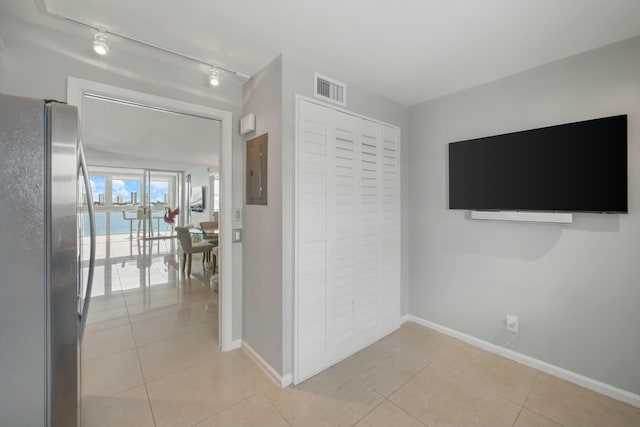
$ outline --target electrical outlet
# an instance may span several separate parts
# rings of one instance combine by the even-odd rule
[[[505,322],[507,331],[509,331],[517,334],[518,332],[518,317],[514,315],[506,315],[506,317]]]

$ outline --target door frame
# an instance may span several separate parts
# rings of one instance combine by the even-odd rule
[[[91,94],[156,107],[170,111],[200,116],[206,118],[217,120],[221,122],[220,173],[220,250],[220,269],[221,275],[219,283],[220,308],[219,313],[219,345],[222,351],[229,351],[235,348],[232,339],[232,299],[233,281],[232,272],[233,268],[232,227],[233,210],[232,203],[232,113],[227,111],[126,89],[97,82],[82,79],[69,76],[67,80],[67,100],[68,104],[77,106],[78,112],[79,140],[83,140],[83,103],[85,94]]]

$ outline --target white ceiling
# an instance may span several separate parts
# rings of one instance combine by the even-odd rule
[[[281,52],[336,78],[354,83],[408,105],[443,95],[640,34],[640,0],[329,0],[238,0],[216,1],[189,0],[173,1],[143,0],[49,0],[50,7],[57,12],[181,51],[210,59],[225,65],[255,73]]]
[[[83,142],[88,163],[94,165],[159,169],[170,170],[183,170],[200,166],[218,170],[219,166],[220,132],[220,121],[168,112],[88,97],[85,97],[83,105]]]
[[[410,105],[470,87],[640,34],[640,0],[290,0],[184,0],[178,1],[144,0],[46,0],[51,10],[105,29],[125,34],[228,67],[256,73],[280,53],[295,61],[303,63],[326,75],[363,87],[404,104]],[[1,14],[11,13],[23,20],[58,29],[72,24],[63,22],[54,24],[55,18],[44,16],[28,1],[0,0]],[[91,55],[89,51],[77,55]]]

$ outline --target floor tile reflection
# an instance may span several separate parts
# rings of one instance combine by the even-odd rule
[[[82,389],[81,418],[83,427],[127,425],[138,426],[158,426],[149,395],[150,382],[217,357],[221,354],[218,349],[218,294],[209,286],[211,273],[195,256],[191,277],[181,274],[175,239],[157,239],[146,242],[120,235],[109,238],[99,237],[97,248],[98,259],[87,319],[87,327],[82,341],[81,362]]]

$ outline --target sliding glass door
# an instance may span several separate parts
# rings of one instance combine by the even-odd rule
[[[145,235],[149,238],[160,238],[173,236],[173,226],[178,224],[178,215],[174,215],[175,209],[179,206],[180,192],[179,185],[182,173],[156,170],[145,170],[143,178],[144,183],[145,205],[145,210],[147,210],[147,217]]]
[[[163,219],[168,208],[172,211],[179,206],[182,195],[180,184],[183,175],[181,172],[141,169],[90,167],[90,180],[94,196],[94,203],[96,214],[97,236],[105,236],[135,239],[167,238],[173,236],[173,227]],[[177,215],[174,220],[177,225],[181,219]],[[88,227],[88,221],[85,217],[85,227]],[[84,217],[88,216],[85,207]]]

